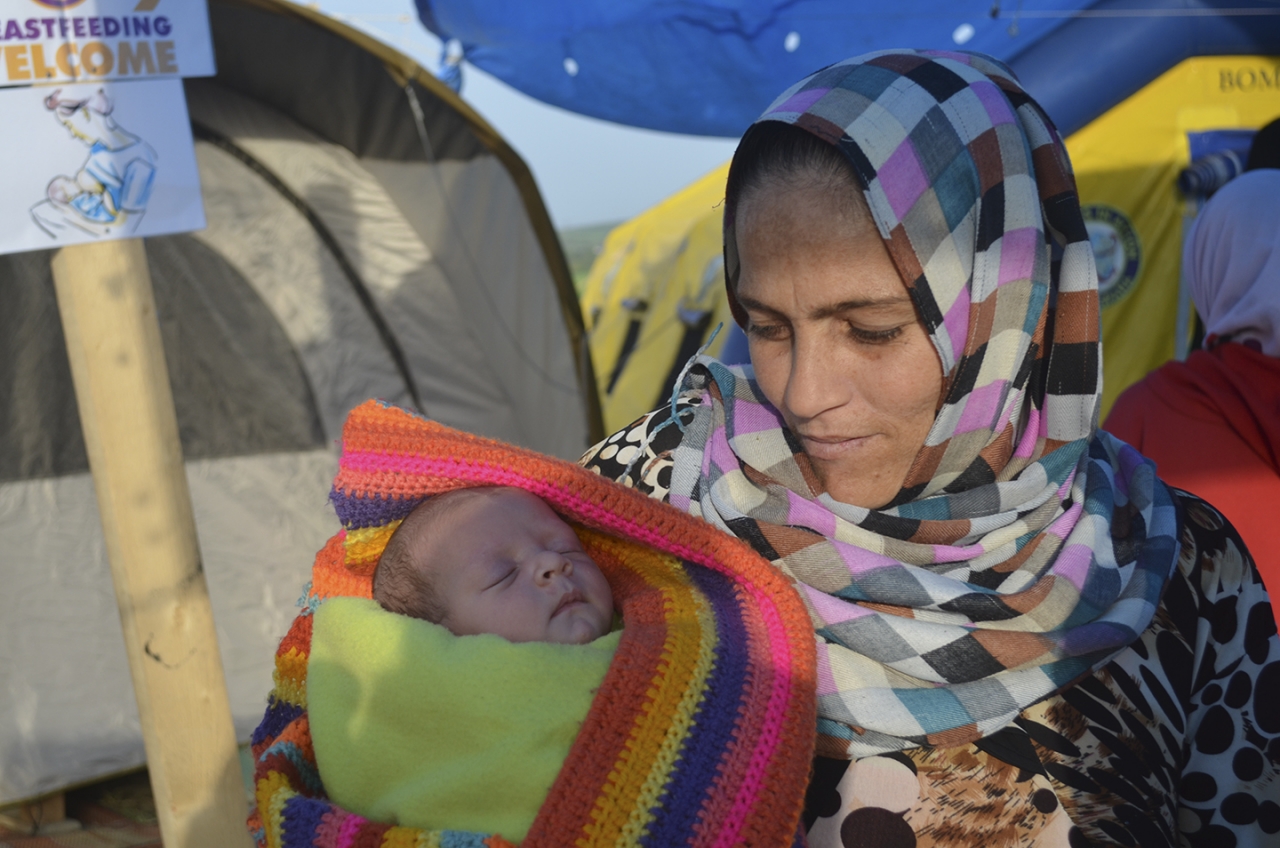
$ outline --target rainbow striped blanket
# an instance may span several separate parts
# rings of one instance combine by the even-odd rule
[[[803,844],[799,821],[816,737],[815,642],[809,616],[788,580],[745,544],[682,512],[564,461],[456,431],[372,400],[353,410],[344,426],[342,459],[331,497],[343,527],[317,555],[305,605],[276,652],[275,683],[265,716],[253,737],[256,807],[248,821],[258,845],[270,848],[496,848],[512,844],[498,835],[450,831],[428,832],[371,821],[339,808],[325,796],[308,730],[306,680],[313,610],[331,596],[370,597],[372,571],[391,533],[421,499],[456,488],[493,485],[519,486],[541,497],[581,529],[584,545],[609,580],[625,624],[618,650],[569,755],[522,845],[561,848],[568,846],[782,846]]]

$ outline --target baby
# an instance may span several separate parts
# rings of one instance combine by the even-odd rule
[[[539,498],[517,487],[469,488],[431,497],[411,511],[389,540],[374,572],[373,600],[333,597],[316,609],[308,668],[308,714],[317,765],[329,797],[350,811],[374,821],[429,829],[499,833],[516,843],[524,838],[573,744],[616,651],[621,633],[611,633],[613,602],[610,587],[572,529]]]
[[[513,642],[589,643],[608,633],[613,619],[612,593],[598,567],[584,551],[575,532],[539,498],[517,487],[467,488],[431,497],[414,509],[396,530],[382,554],[374,574],[373,598],[387,610],[440,624],[456,635],[494,634]]]

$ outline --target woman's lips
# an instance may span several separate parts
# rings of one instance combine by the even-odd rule
[[[805,453],[812,459],[829,461],[842,458],[859,449],[870,441],[871,436],[853,437],[821,437],[799,434]]]

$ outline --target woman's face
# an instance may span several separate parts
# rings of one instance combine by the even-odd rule
[[[831,189],[802,186],[758,186],[740,200],[735,229],[741,270],[736,295],[747,313],[750,356],[760,387],[796,435],[829,494],[838,501],[872,509],[886,505],[897,494],[934,421],[942,386],[942,365],[867,210],[860,213]]]

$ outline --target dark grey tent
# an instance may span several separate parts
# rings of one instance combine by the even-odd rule
[[[185,82],[209,227],[200,232],[147,240],[147,250],[235,724],[243,741],[260,718],[270,683],[273,649],[290,621],[313,554],[337,525],[326,503],[341,425],[347,410],[370,396],[417,408],[446,424],[565,457],[576,457],[600,431],[599,409],[568,268],[528,170],[490,126],[410,59],[311,10],[277,0],[209,0],[219,75]],[[49,270],[49,252],[0,257],[0,556],[0,805],[141,764],[145,756]]]

